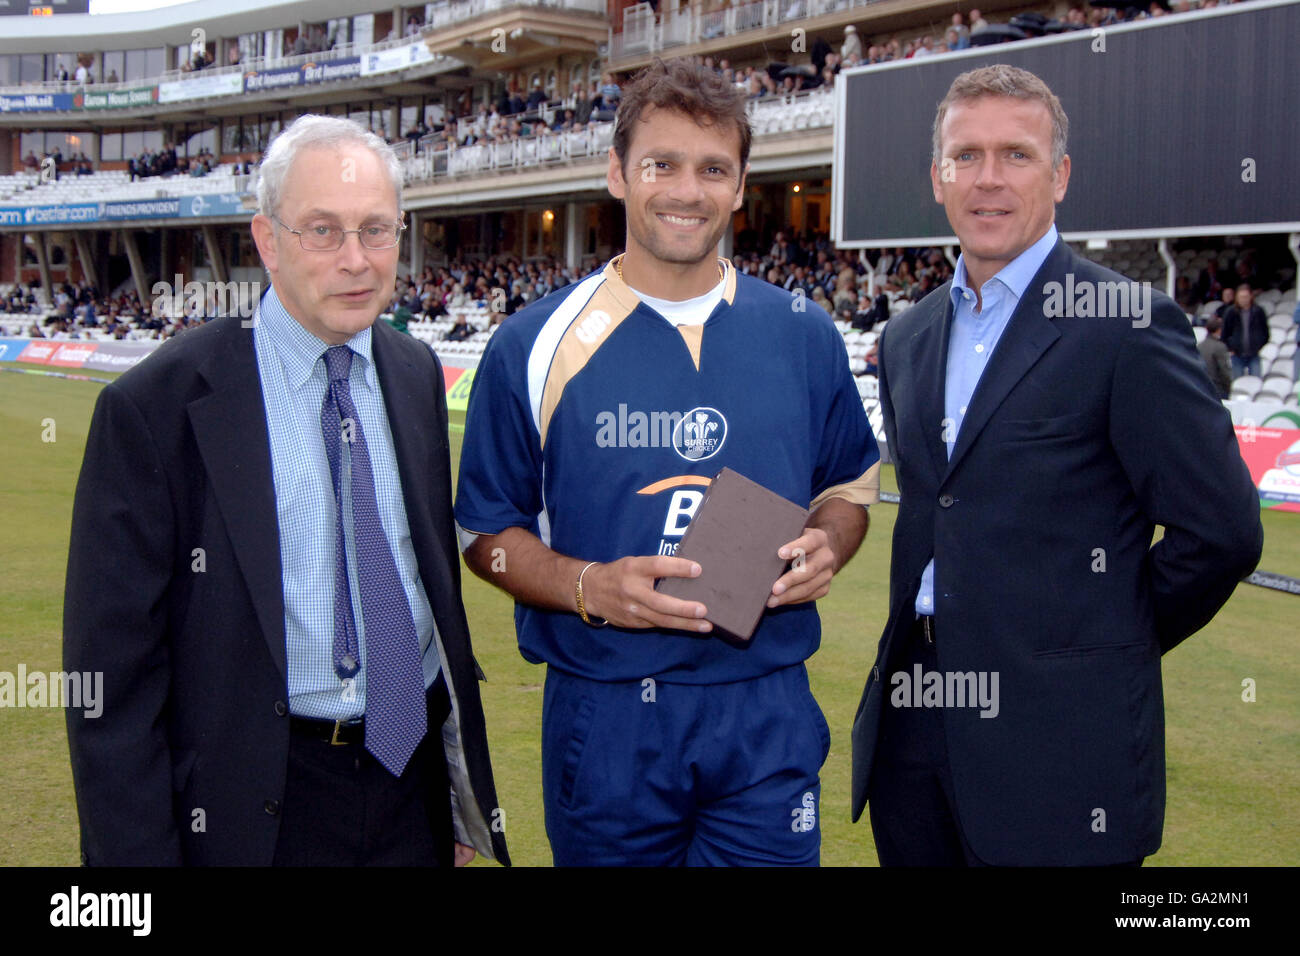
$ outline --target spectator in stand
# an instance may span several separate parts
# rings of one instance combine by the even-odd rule
[[[976,34],[988,29],[989,23],[983,18],[978,8],[974,8],[970,11],[969,20],[970,25],[969,30],[972,37]]]
[[[448,330],[444,337],[444,341],[455,342],[464,341],[474,334],[474,330],[468,325],[466,314],[460,311],[455,317],[453,326]]]
[[[1200,302],[1204,303],[1220,297],[1225,285],[1221,278],[1219,264],[1216,258],[1211,258],[1199,272],[1194,291]]]
[[[83,86],[92,82],[90,71],[88,67],[90,65],[82,59],[79,59],[77,69],[75,75],[75,81],[78,85]],[[63,79],[66,79],[66,71],[64,71]]]
[[[949,39],[948,43],[952,50],[962,50],[970,47],[970,31],[964,23],[962,14],[958,12],[953,14],[949,33],[955,35],[955,39]]]
[[[862,53],[862,42],[854,25],[850,24],[844,28],[844,40],[841,46],[840,52],[842,59],[847,60],[854,55],[861,57]]]
[[[1237,278],[1236,285],[1246,284],[1253,288],[1259,288],[1259,277],[1252,253],[1247,252],[1237,259],[1234,268]]]
[[[615,81],[612,73],[605,72],[603,80],[603,83],[599,91],[616,109],[617,105],[621,98],[621,90],[619,86]]]
[[[228,59],[228,65],[233,66],[240,64],[242,57],[241,51],[237,45],[232,45],[228,47],[227,61]]]
[[[1235,304],[1224,312],[1222,338],[1230,353],[1234,379],[1246,374],[1259,376],[1262,371],[1258,352],[1269,340],[1268,321],[1263,309],[1254,303],[1253,291],[1250,285],[1244,283],[1235,290]]]
[[[422,26],[420,20],[414,13],[408,19],[405,29],[405,36],[410,37],[417,37],[421,34]]]
[[[926,35],[920,39],[919,43],[912,55],[913,59],[933,55],[934,53],[934,42],[932,36]]]
[[[23,160],[23,166],[34,171],[38,170],[41,163],[30,148],[27,154]]]
[[[1230,398],[1231,384],[1233,377],[1228,349],[1221,340],[1223,321],[1217,316],[1211,316],[1206,323],[1206,338],[1197,346],[1205,365],[1210,379],[1221,399]]]
[[[598,103],[591,116],[591,121],[609,122],[614,120],[617,108],[617,100],[611,99],[607,91],[602,88]]]
[[[546,103],[548,98],[542,87],[541,79],[534,79],[531,92],[526,103],[526,112],[532,112],[538,110]]]
[[[885,287],[889,291],[894,292],[905,298],[909,297],[915,282],[911,267],[907,259],[903,259],[898,262],[894,272],[887,281]]]

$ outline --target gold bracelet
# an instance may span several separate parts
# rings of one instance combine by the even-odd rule
[[[582,570],[577,579],[575,591],[577,611],[584,623],[593,627],[602,627],[609,623],[606,619],[598,619],[598,623],[588,616],[585,606],[583,590],[583,577],[588,570],[600,562],[593,561],[587,564]]]

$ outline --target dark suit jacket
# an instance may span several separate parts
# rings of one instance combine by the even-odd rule
[[[977,856],[993,865],[1109,864],[1148,856],[1160,845],[1165,795],[1160,656],[1208,622],[1258,560],[1263,540],[1257,493],[1238,451],[1230,419],[1210,386],[1184,313],[1167,297],[1154,293],[1145,329],[1124,318],[1047,318],[1045,284],[1073,273],[1074,283],[1128,280],[1083,259],[1059,241],[1023,295],[974,393],[949,461],[942,439],[947,354],[952,315],[948,283],[887,325],[879,348],[880,392],[889,451],[896,464],[901,501],[893,539],[889,618],[853,726],[853,819],[859,818],[868,795],[880,712],[893,690],[885,663],[915,621],[914,604],[924,566],[935,556],[936,647],[940,671],[999,674],[999,713],[984,719],[976,707],[942,709],[959,823]],[[1164,538],[1152,547],[1154,525],[1165,526]]]
[[[69,743],[80,818],[83,863],[118,865],[163,864],[269,865],[276,845],[289,751],[285,630],[279,539],[268,431],[252,336],[237,318],[221,318],[173,339],[101,392],[92,421],[74,506],[64,609],[64,668],[104,673],[104,707],[98,720],[68,710]],[[456,839],[508,863],[489,759],[475,664],[460,589],[459,555],[454,538],[444,382],[438,361],[428,347],[377,321],[373,327],[373,353],[389,419],[419,573],[431,602],[453,710],[440,732],[446,752]]]

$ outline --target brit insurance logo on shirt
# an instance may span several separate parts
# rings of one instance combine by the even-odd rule
[[[704,461],[716,455],[722,449],[727,433],[727,422],[721,412],[712,407],[696,407],[687,412],[675,425],[672,436],[673,449],[684,459],[691,462]]]

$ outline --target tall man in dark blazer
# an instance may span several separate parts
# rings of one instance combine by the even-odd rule
[[[1000,64],[959,75],[937,113],[931,174],[935,199],[943,204],[963,250],[953,279],[887,326],[878,351],[884,424],[902,498],[893,541],[889,618],[853,726],[853,818],[858,819],[868,798],[878,855],[884,865],[1133,865],[1160,847],[1165,798],[1161,656],[1209,621],[1259,559],[1262,540],[1257,494],[1238,451],[1228,415],[1211,389],[1186,318],[1174,302],[1074,254],[1058,237],[1052,220],[1070,178],[1066,117],[1056,97],[1031,73]]]
[[[399,164],[383,141],[340,118],[303,116],[277,137],[263,163],[253,234],[272,283],[251,322],[221,317],[172,341],[102,391],[95,410],[74,506],[64,614],[64,657],[67,670],[103,671],[105,704],[98,720],[68,711],[68,731],[85,864],[465,864],[477,852],[508,862],[465,612],[454,536],[443,376],[431,349],[375,320],[393,289],[401,230]]]

